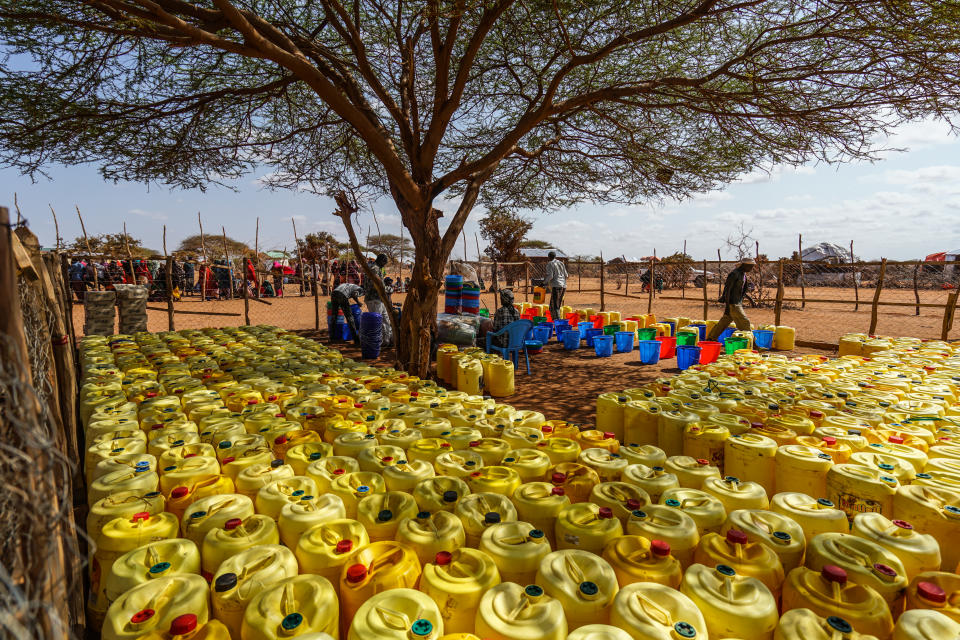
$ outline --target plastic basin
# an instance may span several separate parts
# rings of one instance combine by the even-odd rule
[[[657,330],[653,327],[648,327],[644,328],[640,328],[637,332],[639,340],[644,340],[651,341],[655,339],[657,335]]]
[[[603,327],[604,331],[604,335],[613,335],[620,331],[620,323],[612,323]]]
[[[525,347],[528,353],[540,353],[543,348],[543,343],[539,341],[535,340],[525,340]]]
[[[540,341],[543,345],[548,343],[552,333],[552,327],[548,324],[541,324],[533,327],[533,340]]]
[[[718,338],[718,342],[724,343],[726,339],[732,336],[735,329],[729,328],[721,332]]]
[[[581,339],[586,339],[588,330],[593,328],[593,322],[583,321],[585,322],[578,322],[577,326],[579,334]]]
[[[564,349],[569,350],[573,350],[579,348],[581,340],[581,338],[579,330],[568,330],[563,332],[562,336]]]
[[[699,363],[701,348],[697,346],[685,345],[677,346],[677,365],[678,369],[683,370],[687,369],[691,366]]]
[[[676,338],[668,336],[660,336],[655,339],[661,343],[661,348],[660,359],[669,359],[675,357],[676,351]]]
[[[726,354],[731,354],[738,350],[747,348],[748,344],[748,339],[737,337],[736,338],[731,336],[724,341],[724,350]]]
[[[659,362],[661,346],[661,342],[654,340],[641,340],[638,344],[638,349],[640,357],[641,363],[649,365],[656,364]]]
[[[709,364],[714,362],[718,359],[720,352],[722,346],[720,342],[714,341],[708,341],[704,340],[699,342],[698,345],[701,349],[700,354],[700,364]]]
[[[676,337],[678,346],[691,346],[696,345],[698,337],[696,334],[689,332],[679,332]]]
[[[533,318],[532,319],[535,325],[539,325],[539,324],[547,322],[547,317],[545,316],[533,316]]]
[[[563,332],[569,330],[571,327],[570,323],[566,320],[557,320],[553,322],[554,333],[558,336],[559,340],[562,336]]]
[[[633,332],[625,331],[619,331],[614,334],[617,353],[627,353],[631,352],[633,348],[635,335]]]
[[[588,347],[594,347],[594,338],[603,335],[603,329],[591,328],[587,330],[585,339]]]
[[[599,357],[609,357],[613,355],[614,336],[605,335],[598,335],[593,338],[595,354]]]
[[[773,345],[774,331],[768,330],[754,330],[753,333],[755,346],[759,349],[771,349]]]

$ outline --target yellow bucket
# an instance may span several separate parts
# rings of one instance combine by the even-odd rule
[[[771,638],[779,619],[777,601],[762,581],[757,578],[743,575],[726,564],[719,564],[714,568],[695,563],[686,571],[680,589],[697,607],[704,616],[710,636],[718,638],[748,637],[755,638]]]
[[[336,594],[329,580],[315,575],[300,575],[282,581],[262,591],[249,603],[244,613],[241,630],[241,637],[247,640],[279,640],[294,634],[326,634],[330,637],[336,637],[339,629],[339,609]]]
[[[445,632],[467,632],[473,630],[476,616],[483,593],[501,582],[497,567],[492,558],[485,553],[475,549],[465,548],[452,552],[439,552],[432,563],[424,564],[419,586],[419,590],[431,597],[439,608]]]
[[[546,594],[556,598],[562,605],[569,629],[573,630],[590,623],[608,623],[613,600],[619,590],[616,575],[610,565],[596,554],[583,550],[568,549],[552,552],[542,559],[537,575],[536,584],[542,587]]]

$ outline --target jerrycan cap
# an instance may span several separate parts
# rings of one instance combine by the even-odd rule
[[[635,498],[631,498],[626,501],[625,505],[628,510],[632,511],[640,509],[643,506],[641,501]]]
[[[960,508],[956,507],[952,505],[948,505],[944,507],[944,511],[951,514],[956,515],[960,514]]]
[[[931,479],[932,475],[927,473],[921,472],[916,474],[917,479]]]
[[[480,441],[474,440],[475,441],[470,441],[468,444],[469,447],[476,447],[480,445]]]
[[[141,521],[148,520],[150,516],[149,512],[136,512],[132,517],[130,521],[132,523],[137,523]]]
[[[155,612],[153,609],[146,608],[148,609],[143,609],[132,615],[129,621],[134,624],[140,624],[150,619],[154,616]]]
[[[227,572],[217,577],[214,583],[214,590],[218,593],[228,591],[236,586],[238,582],[238,578],[236,574],[231,572]]]
[[[653,555],[660,557],[665,557],[669,555],[671,551],[671,548],[668,542],[656,539],[651,541],[650,548]]]
[[[883,448],[883,447],[882,443],[870,443],[869,446],[875,448]],[[854,435],[859,435],[859,432],[858,432]]]
[[[532,529],[528,534],[529,537],[535,539],[539,539],[543,538],[545,534],[542,530],[538,529]]]
[[[935,603],[944,603],[946,600],[946,595],[945,590],[935,583],[924,581],[922,581],[917,584],[917,593],[923,598]]]
[[[339,555],[345,554],[350,552],[353,548],[353,541],[348,539],[344,539],[337,542],[335,548],[335,553]]]
[[[431,513],[428,511],[421,511],[417,513],[416,518],[419,519],[427,519],[431,517]]]
[[[231,456],[225,458],[221,461],[222,463],[223,464],[228,464],[234,461],[235,461],[235,457]]]
[[[198,623],[197,615],[189,613],[178,616],[172,620],[169,630],[171,636],[185,635],[195,630]]]
[[[816,410],[811,410],[809,414],[811,418],[823,418],[824,414],[820,411]]]
[[[728,565],[724,564],[717,564],[716,567],[716,571],[722,575],[725,576],[731,577],[736,575],[736,571]]]
[[[787,543],[791,541],[793,537],[789,533],[782,531],[774,531],[772,534],[773,538],[781,542]]]
[[[278,458],[271,461],[270,464],[271,468],[277,468],[283,465],[284,464],[283,460]]]
[[[135,472],[140,473],[138,472],[149,470],[148,468],[142,467],[138,464],[135,468]],[[171,465],[166,467],[162,470],[165,472],[171,471],[176,469],[176,465]]]
[[[551,476],[551,482],[555,484],[560,484],[566,481],[566,474],[562,472],[554,472]]]
[[[303,621],[303,616],[299,613],[291,613],[282,618],[281,625],[282,629],[286,631],[291,631],[300,626]]]
[[[391,456],[385,456],[380,460],[383,462],[384,462],[388,463],[393,461],[393,457]]]
[[[738,477],[728,475],[724,477],[724,482],[729,484],[738,483],[741,481]]]
[[[816,503],[820,506],[832,508],[836,505],[831,501],[825,498],[819,498]]]
[[[228,531],[233,530],[237,528],[242,524],[242,520],[239,518],[232,518],[228,520],[224,525],[224,529]]]
[[[836,438],[832,436],[824,436],[822,439],[823,442],[829,446],[832,446],[836,444]]]
[[[895,444],[903,444],[905,439],[901,436],[892,435],[888,437],[888,442]]]
[[[886,463],[878,463],[878,468],[884,471],[890,471],[894,470],[894,466],[892,464]]]
[[[170,568],[171,564],[168,562],[160,562],[155,564],[149,568],[149,574],[154,575],[161,574]]]
[[[631,516],[638,518],[646,518],[647,514],[643,511],[641,510],[635,510],[631,512]]]
[[[300,489],[293,491],[290,496],[297,497],[302,496],[305,492],[304,490]]]
[[[612,432],[606,431],[602,434],[604,439],[615,439],[615,434]]]
[[[827,624],[833,629],[844,634],[851,633],[853,629],[849,622],[842,618],[837,616],[829,616],[826,620]]]
[[[543,425],[541,428],[542,433],[548,434],[553,432],[553,427],[550,425]]]
[[[895,570],[888,565],[881,563],[875,563],[873,566],[874,572],[880,576],[888,581],[896,578],[897,574]]]
[[[225,441],[221,441],[218,445],[218,448],[223,449],[225,449],[231,447],[232,445],[231,441],[227,440],[223,440]]]
[[[484,515],[484,523],[489,525],[490,524],[495,524],[501,522],[501,515],[496,512],[489,512]]]
[[[361,564],[355,564],[348,567],[345,575],[348,583],[356,583],[360,582],[366,578],[368,573],[368,570],[366,566]]]
[[[579,584],[579,592],[584,596],[589,599],[591,599],[599,594],[599,588],[597,584],[591,581],[584,581]]]
[[[537,598],[541,597],[544,593],[543,589],[537,585],[527,585],[524,590],[525,594],[530,597]]]
[[[597,515],[599,519],[609,519],[613,518],[613,513],[612,508],[608,507],[599,507]]]
[[[556,486],[551,489],[551,495],[562,496],[566,495],[565,494],[565,489],[562,487]]]
[[[660,466],[653,466],[651,469],[656,472],[659,472],[664,471],[664,467]]]
[[[832,459],[831,456],[825,453],[820,453],[816,456],[821,459],[828,460]]]
[[[696,460],[697,464],[700,466],[708,466],[709,464],[709,460],[701,458]]]
[[[835,565],[825,565],[821,570],[821,576],[824,580],[844,585],[847,581],[847,572],[843,569]]]
[[[448,490],[443,492],[442,497],[443,501],[447,503],[452,503],[457,501],[459,497],[458,493],[453,490]]]
[[[434,628],[432,623],[428,620],[421,618],[414,621],[411,625],[410,630],[414,637],[424,637],[428,636],[432,633]]]
[[[906,521],[901,519],[896,519],[891,522],[896,526],[903,529],[910,530],[914,529],[913,525]]]
[[[393,515],[392,511],[388,509],[385,509],[378,512],[377,521],[382,522],[387,522],[393,519]]]
[[[274,444],[280,445],[286,443],[288,440],[286,436],[284,435],[278,435],[274,440]]]
[[[894,484],[897,482],[895,478],[890,476],[880,476],[879,479],[884,482],[890,484]]]
[[[696,630],[691,624],[682,621],[676,623],[674,626],[674,630],[680,638],[691,639],[696,637]]]
[[[679,500],[671,498],[672,499],[667,499],[664,503],[665,506],[671,507],[678,508],[681,506],[681,502]]]
[[[746,544],[748,540],[746,533],[740,530],[734,529],[729,529],[726,534],[726,539],[728,543],[735,544]]]
[[[435,564],[439,566],[444,566],[449,565],[452,561],[452,553],[448,551],[439,551],[435,556]]]
[[[469,460],[465,462],[465,466],[471,467],[476,465],[476,462],[473,460]],[[510,460],[512,461],[512,457]]]

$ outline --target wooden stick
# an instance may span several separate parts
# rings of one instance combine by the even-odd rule
[[[244,306],[244,323],[247,327],[250,325],[249,302],[249,295],[246,277],[246,264],[242,264],[241,269],[241,275],[242,295]],[[242,256],[241,261],[242,262],[249,259]]]
[[[783,298],[784,293],[783,276],[784,264],[782,258],[779,262],[779,267],[777,281],[777,290],[775,306],[775,326],[781,326],[781,317]]]
[[[168,330],[175,331],[174,314],[173,287],[173,257],[168,255],[166,259],[165,279],[166,279],[167,294]]]
[[[886,266],[886,259],[883,258],[878,276],[871,312],[871,317],[869,335],[874,335],[876,331],[878,320],[878,304],[882,289]]]
[[[652,314],[653,297],[653,293],[655,286],[655,273],[654,264],[655,250],[653,255],[650,260],[649,273],[648,296],[648,305],[647,314]]]
[[[853,270],[852,276],[853,280],[853,284],[855,296],[855,311],[858,311],[859,307],[859,295],[857,278],[855,262],[854,255],[854,242],[852,239],[850,242],[850,260]]]
[[[529,290],[530,286],[529,277],[529,262],[524,262],[525,272],[525,280],[524,293],[525,301],[529,303]]]
[[[162,236],[163,252],[165,257],[170,255],[169,254],[167,250],[166,237],[166,225],[163,225],[163,232]]]
[[[316,260],[314,258],[311,265],[311,274],[313,295],[314,299],[315,317],[315,330],[320,331],[320,313],[319,292],[319,288],[316,277],[318,272]]]
[[[605,311],[605,260],[604,262],[602,251],[600,253],[600,310],[601,312]]]
[[[61,249],[61,240],[57,216],[51,204],[48,203],[49,208],[50,208],[55,226],[56,242],[56,246],[58,253]]]
[[[17,226],[21,225],[22,217],[20,208],[18,202],[18,196],[16,192],[14,194],[14,203],[17,215]]]
[[[129,238],[127,231],[126,223],[124,221],[123,226],[124,242],[129,264],[132,281],[134,285],[138,284],[133,263],[133,258],[132,253],[130,249],[129,242]]]
[[[722,296],[723,282],[724,281],[722,269],[722,263],[721,252],[719,247],[717,251],[718,259],[718,298]]]
[[[301,245],[299,241],[296,229],[295,221],[293,217],[291,217],[295,242],[297,249],[297,257],[300,268],[301,277],[300,288],[300,293],[302,297],[304,294],[304,286],[306,282],[306,275],[302,256]]]
[[[578,292],[582,291],[581,281],[582,275],[582,262],[580,258],[578,256],[578,262],[577,260],[578,268]]]
[[[915,295],[915,299],[917,304],[915,312],[915,315],[920,316],[920,297],[918,287],[918,275],[921,264],[918,260],[915,266],[913,274],[913,286]]]
[[[948,295],[947,303],[944,310],[944,315],[942,324],[941,339],[945,341],[949,339],[949,334],[952,329],[954,321],[957,302],[960,292],[954,291]]]
[[[254,282],[256,290],[255,293],[255,298],[259,299],[261,295],[259,281],[260,256],[259,255],[259,216],[256,219],[255,241],[254,254]]]
[[[467,249],[467,244],[465,234],[465,232],[462,228],[461,233],[464,251],[464,262],[468,262]]]
[[[96,266],[93,262],[92,252],[82,216],[77,205],[75,205],[80,223],[83,236],[88,256],[87,254],[88,265],[92,266],[94,282],[94,290],[99,290],[98,274],[97,271]]]
[[[680,273],[681,275],[681,297],[685,299],[685,284],[687,279],[686,274],[686,259],[687,243],[686,238],[684,241],[682,254],[681,259]]]
[[[624,288],[624,292],[625,294],[629,294],[629,279],[631,268],[627,267],[625,274]]]
[[[798,234],[798,251],[799,273],[802,303],[801,308],[805,308],[805,285],[802,252],[802,234]]]
[[[232,267],[228,250],[227,238],[224,225],[222,227],[222,236],[224,256],[226,264],[228,285],[228,295],[230,300],[234,299],[234,285],[233,280]]]
[[[232,317],[241,317],[242,313],[228,312],[196,311],[189,310],[175,309],[174,313],[178,314],[193,315],[215,316]],[[148,310],[165,312],[168,310],[161,307],[147,306]]]
[[[707,262],[704,258],[702,266],[703,272],[703,318],[705,322],[708,318],[708,287],[707,266]]]
[[[206,301],[206,295],[207,273],[210,273],[209,263],[205,246],[205,237],[202,224],[202,220],[200,212],[198,212],[198,219],[200,231],[201,246],[201,250],[203,257],[203,266],[200,270],[201,280],[201,302]]]
[[[759,256],[759,242],[758,239],[755,243],[755,259],[757,266],[758,277],[757,294],[757,304],[761,303],[763,296],[763,278],[762,265]]]

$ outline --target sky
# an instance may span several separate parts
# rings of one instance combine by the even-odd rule
[[[960,142],[943,123],[924,121],[901,126],[892,137],[874,142],[886,150],[879,161],[834,165],[814,164],[753,171],[723,189],[699,195],[681,202],[670,201],[631,206],[586,204],[553,213],[524,211],[536,222],[528,237],[550,242],[569,254],[635,257],[676,253],[687,241],[687,253],[697,259],[711,259],[741,223],[760,242],[760,252],[771,258],[790,257],[802,233],[805,247],[823,240],[847,246],[854,239],[856,256],[866,259],[915,259],[935,252],[960,248]],[[167,249],[174,250],[181,239],[198,232],[197,213],[202,215],[205,234],[222,233],[253,246],[257,217],[260,221],[259,245],[262,250],[294,248],[292,217],[301,236],[320,229],[347,238],[330,200],[298,192],[265,190],[257,180],[268,170],[231,183],[234,190],[213,186],[206,190],[171,190],[161,185],[104,182],[93,165],[48,168],[50,179],[39,177],[35,183],[11,169],[0,169],[0,205],[8,206],[14,217],[13,199],[16,192],[21,210],[44,247],[56,244],[50,205],[57,211],[61,237],[69,242],[82,234],[75,207],[81,209],[88,234],[121,233],[125,222],[131,236],[141,238],[145,246],[162,251],[163,225],[167,226]],[[383,233],[400,233],[400,217],[390,201],[384,200],[376,208],[376,222]],[[474,237],[484,210],[477,208],[465,225],[467,259],[476,259],[478,245]],[[373,217],[368,211],[360,216],[358,235],[377,232]],[[463,240],[455,247],[452,258],[463,257]],[[456,204],[440,202],[437,207],[452,212]]]

